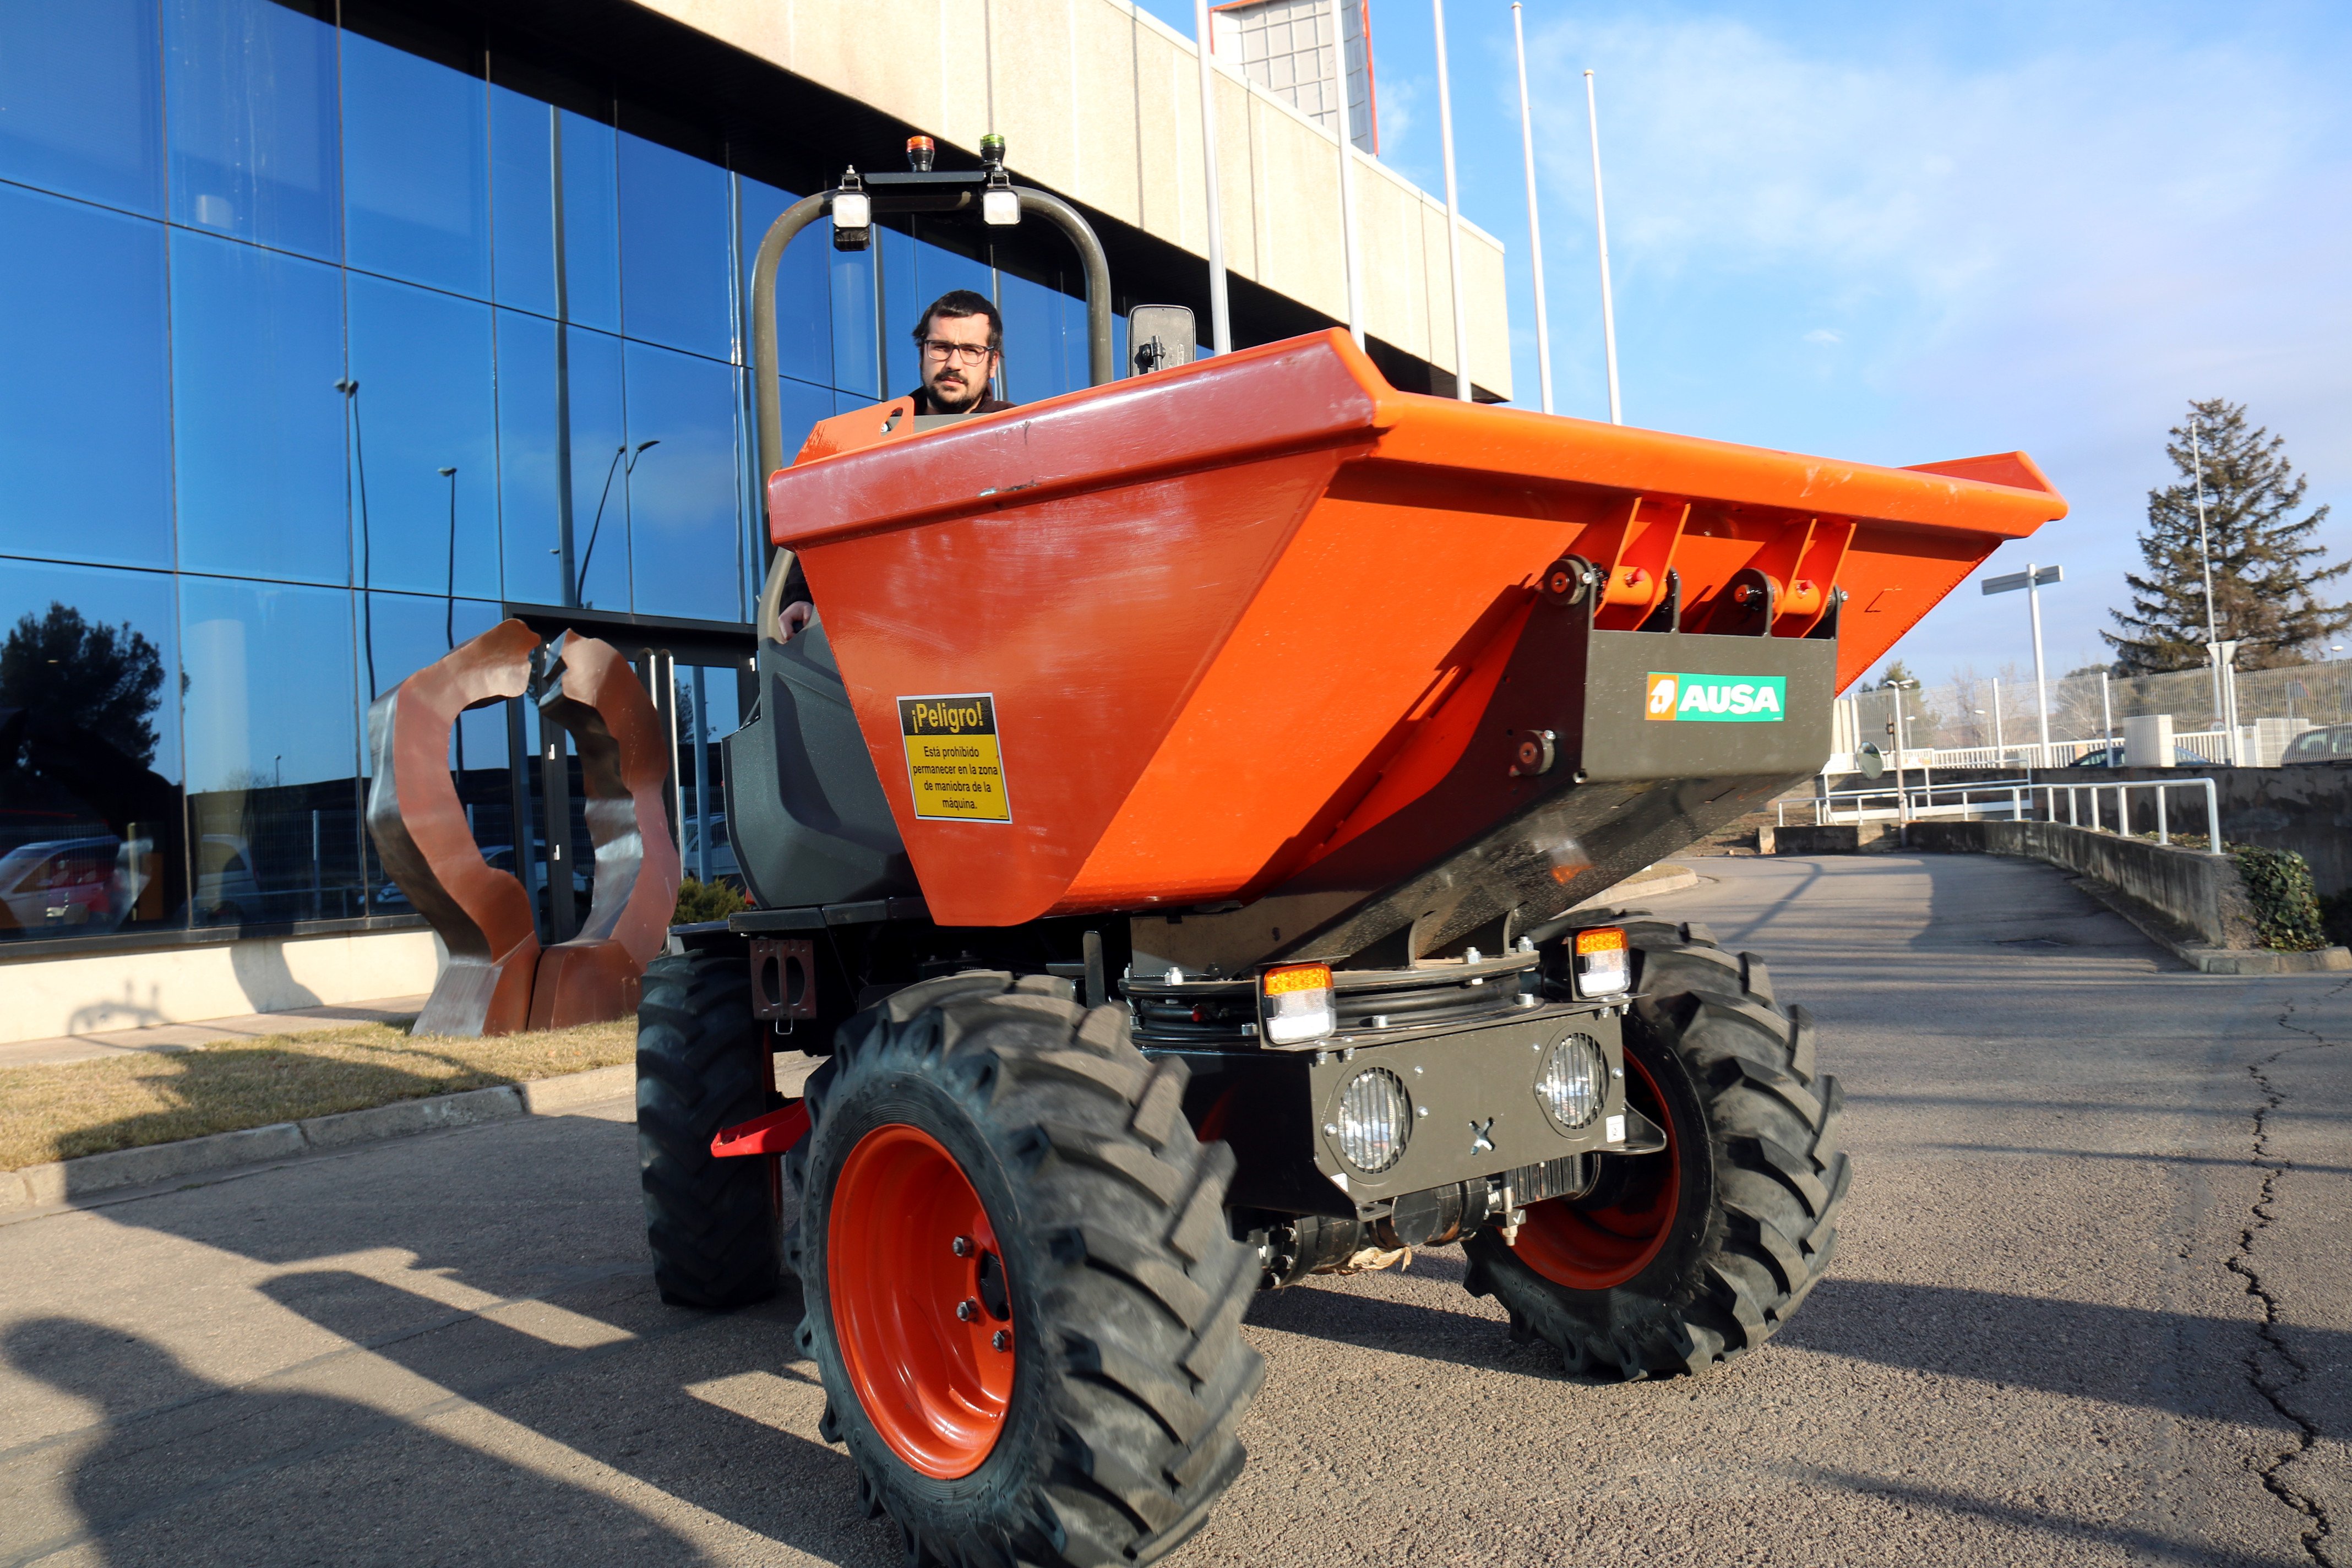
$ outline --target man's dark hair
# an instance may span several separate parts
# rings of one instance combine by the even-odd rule
[[[912,336],[919,347],[928,339],[934,317],[961,318],[983,315],[989,322],[988,346],[992,353],[1001,353],[1003,342],[1003,321],[997,307],[986,297],[970,289],[955,289],[942,295],[926,309],[915,328]]]

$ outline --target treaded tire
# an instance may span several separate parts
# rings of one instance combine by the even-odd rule
[[[845,1023],[806,1090],[813,1131],[786,1161],[803,1199],[802,1220],[786,1246],[807,1306],[798,1342],[814,1360],[828,1397],[820,1434],[846,1447],[856,1467],[859,1506],[897,1522],[908,1562],[979,1568],[1146,1563],[1192,1534],[1245,1461],[1235,1427],[1263,1381],[1263,1363],[1238,1329],[1259,1277],[1252,1252],[1232,1237],[1223,1205],[1234,1159],[1223,1143],[1199,1144],[1181,1109],[1188,1070],[1177,1060],[1149,1061],[1129,1042],[1124,1009],[1077,1007],[1068,981],[972,972],[911,985]],[[1017,1354],[1000,1427],[978,1466],[956,1479],[935,1479],[901,1458],[856,1396],[837,1332],[830,1268],[835,1184],[853,1149],[876,1127],[916,1126],[951,1156],[984,1207],[1001,1258]]]
[[[1834,1077],[1815,1074],[1813,1024],[1803,1007],[1783,1012],[1760,959],[1722,952],[1704,926],[1638,918],[1622,920],[1634,952],[1637,1001],[1625,1022],[1625,1054],[1654,1081],[1671,1122],[1666,1152],[1607,1162],[1630,1165],[1633,1158],[1679,1160],[1677,1205],[1659,1251],[1640,1271],[1610,1289],[1571,1289],[1539,1272],[1491,1229],[1469,1239],[1466,1283],[1475,1295],[1494,1295],[1508,1311],[1514,1338],[1553,1344],[1570,1373],[1636,1378],[1700,1372],[1756,1348],[1786,1321],[1821,1277],[1834,1252],[1836,1215],[1851,1179],[1850,1161],[1836,1144],[1843,1094]]]
[[[762,1053],[766,1033],[753,1017],[748,963],[740,952],[713,951],[657,957],[643,974],[637,1044],[637,1132],[644,1210],[657,1288],[666,1302],[709,1308],[731,1308],[761,1300],[777,1289],[781,1252],[775,1162],[759,1157],[715,1158],[709,1147],[718,1131],[763,1114],[772,1105]]]

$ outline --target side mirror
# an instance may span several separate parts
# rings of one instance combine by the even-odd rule
[[[1129,311],[1130,374],[1146,374],[1192,363],[1196,355],[1197,340],[1193,313],[1189,307],[1167,305],[1139,305]]]

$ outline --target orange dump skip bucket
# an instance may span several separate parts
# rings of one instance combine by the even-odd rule
[[[1051,914],[1225,906],[1301,893],[1296,921],[1328,931],[1348,900],[1416,877],[1538,798],[1610,790],[1611,812],[1696,779],[1802,776],[1826,754],[1828,695],[1852,682],[2000,544],[2064,513],[2064,504],[2022,453],[1890,469],[1395,392],[1345,334],[1334,330],[912,436],[884,436],[882,410],[827,422],[833,445],[877,444],[782,470],[769,480],[772,539],[799,552],[859,724],[933,917],[942,924],[1008,925]],[[1487,734],[1502,687],[1558,685],[1516,698],[1583,705],[1584,666],[1534,658],[1548,570],[1566,559],[1589,571],[1580,613],[1593,646],[1623,633],[1590,668],[1733,673],[1769,654],[1819,651],[1819,679],[1791,679],[1808,710],[1771,734],[1818,747],[1807,759],[1761,741],[1769,724],[1638,727],[1643,691],[1609,694],[1635,725],[1611,734],[1689,736],[1689,766],[1577,756],[1549,780],[1484,762],[1552,729]],[[1468,770],[1496,779],[1494,804],[1465,804],[1454,851],[1443,827],[1381,837]],[[1623,869],[1555,854],[1562,899]],[[1623,841],[1615,860],[1679,848],[1662,827]],[[1662,816],[1688,829],[1706,815],[1685,801]]]

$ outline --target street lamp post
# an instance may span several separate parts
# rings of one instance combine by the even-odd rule
[[[1339,164],[1339,187],[1345,292],[1350,334],[1360,350],[1365,344],[1362,269],[1355,203],[1351,105],[1342,0],[1328,0],[1328,14],[1333,37],[1338,102],[1337,132]]]
[[[2039,586],[2063,582],[2063,566],[2038,567],[2030,563],[2024,572],[1980,580],[1981,591],[1986,596],[2022,589],[2028,593],[2035,679],[2035,704],[2041,766],[2051,766],[2043,642],[2038,598]]]
[[[1229,298],[1223,249],[1216,129],[1215,76],[1213,59],[1213,30],[1208,0],[1195,0],[1196,36],[1203,148],[1204,186],[1208,236],[1209,279],[1213,353],[1221,356],[1232,351]]]
[[[1514,27],[1526,190],[1528,203],[1536,331],[1541,409],[1547,414],[1554,413],[1553,393],[1543,260],[1538,215],[1537,176],[1526,66],[1521,0],[1512,0],[1511,7]]]
[[[1434,29],[1442,152],[1446,204],[1447,237],[1456,397],[1465,402],[1473,401],[1473,387],[1468,353],[1465,295],[1462,278],[1457,187],[1443,0],[1432,0]]]
[[[1601,163],[1598,142],[1597,110],[1593,70],[1583,71],[1588,100],[1588,114],[1595,196],[1596,231],[1604,329],[1604,339],[1612,424],[1622,424],[1618,374],[1616,342],[1605,215],[1601,181]]]
[[[652,438],[639,444],[633,455],[625,443],[618,447],[613,458],[608,464],[608,473],[592,524],[592,530],[581,558],[578,578],[572,585],[572,601],[575,605],[583,603],[582,595],[587,571],[601,526],[601,520],[616,470],[625,480],[632,472],[646,451],[659,442],[659,438]],[[627,459],[625,467],[621,461],[625,454]]]

